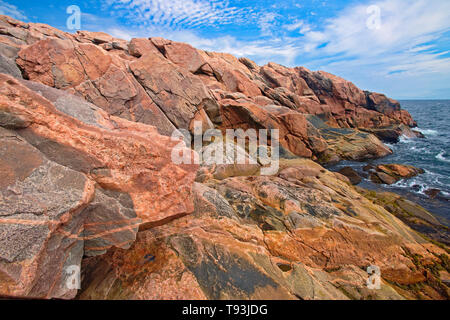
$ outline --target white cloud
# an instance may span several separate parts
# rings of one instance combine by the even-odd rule
[[[384,0],[370,3],[378,6],[381,10],[381,23],[379,29],[369,29],[366,23],[369,16],[366,12],[368,5],[357,5],[348,8],[329,20],[321,28],[313,28],[296,41],[300,53],[306,53],[309,57],[308,65],[313,68],[318,68],[333,72],[350,79],[355,79],[358,85],[367,85],[367,89],[383,90],[393,95],[401,95],[400,90],[390,88],[400,88],[392,81],[403,81],[405,87],[410,86],[417,88],[415,94],[423,95],[430,90],[431,83],[424,83],[419,77],[436,79],[433,85],[440,81],[446,84],[448,93],[450,97],[450,59],[446,48],[439,47],[436,43],[445,33],[450,31],[450,0]]]
[[[132,38],[161,37],[175,41],[184,42],[189,44],[196,48],[208,51],[222,52],[232,54],[238,57],[248,57],[260,64],[265,64],[269,61],[276,61],[288,65],[293,65],[298,54],[298,48],[292,44],[276,39],[248,41],[242,41],[230,36],[226,36],[211,38],[205,38],[200,36],[192,30],[172,30],[153,26],[142,28],[125,28],[115,25],[103,31],[118,38],[129,40]]]
[[[5,15],[10,16],[13,18],[21,20],[26,20],[27,18],[16,6],[6,3],[5,2],[0,0],[0,15]]]
[[[450,29],[450,1],[440,0],[390,0],[373,3],[381,8],[381,22],[380,29],[370,30],[365,23],[369,17],[366,12],[367,6],[361,5],[349,8],[336,17],[328,20],[322,33],[324,37],[317,38],[313,31],[306,34],[307,41],[315,42],[319,45],[328,40],[325,51],[331,53],[347,53],[374,56],[384,52],[399,51],[421,45],[429,41],[437,39],[444,32]]]
[[[296,21],[290,24],[286,24],[282,27],[289,31],[293,31],[301,28],[304,24],[304,22],[300,20],[301,21]]]
[[[228,1],[212,0],[104,0],[105,4],[116,10],[123,10],[130,20],[148,25],[166,26],[174,29],[179,28],[193,28],[201,26],[213,26],[217,24],[223,25],[226,24],[234,24],[248,19],[252,11],[250,8],[240,8],[229,6]]]

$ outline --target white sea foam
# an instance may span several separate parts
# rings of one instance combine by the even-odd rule
[[[425,195],[425,191],[431,187],[422,181],[414,180],[402,180],[398,182],[390,186],[394,188],[408,189],[408,191],[420,194]]]
[[[427,129],[417,128],[413,129],[417,131],[418,131],[425,135],[425,136],[430,135],[437,135],[438,133],[438,131],[431,129]]]
[[[401,135],[399,138],[399,143],[410,143],[415,142],[414,138],[411,138],[404,135]]]
[[[440,189],[444,188],[445,190],[445,185],[440,181],[441,175],[437,173],[429,171],[430,170],[425,170],[425,173],[416,177],[409,179],[403,179],[391,185],[387,185],[386,187],[395,189],[396,188],[402,189],[406,189],[411,192],[419,194],[426,195],[425,191],[429,189],[436,188]]]
[[[445,158],[444,156],[446,152],[444,151],[442,151],[437,155],[434,157],[439,160],[445,162],[449,162],[450,164],[450,159]]]

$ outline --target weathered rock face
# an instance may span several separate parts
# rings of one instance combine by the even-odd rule
[[[137,242],[128,250],[112,249],[106,255],[85,259],[83,263],[84,275],[79,299],[319,299],[392,299],[417,298],[414,291],[400,289],[419,283],[427,288],[428,298],[438,298],[446,295],[446,289],[424,276],[425,271],[443,263],[438,256],[445,252],[426,242],[383,208],[374,204],[349,185],[338,179],[339,176],[310,161],[301,160],[296,166],[283,169],[277,177],[237,177],[195,185],[195,214],[138,234]],[[381,290],[367,290],[365,267],[375,263],[380,267],[383,279]],[[412,257],[418,257],[420,263]]]
[[[319,156],[319,160],[324,163],[335,163],[341,160],[348,160],[359,161],[367,159],[380,158],[388,155],[392,153],[392,150],[382,143],[376,136],[357,130],[346,128],[334,128],[329,126],[316,116],[308,115],[307,117],[312,126],[319,132],[321,137],[326,141],[327,147],[323,153]]]
[[[49,160],[38,150],[32,146],[15,132],[0,128],[0,149],[2,156],[0,163],[0,174],[2,182],[0,186],[0,280],[0,294],[11,296],[52,297],[71,298],[76,294],[76,290],[71,290],[65,286],[68,276],[65,271],[72,265],[79,265],[83,254],[83,244],[76,239],[78,235],[82,236],[82,230],[85,210],[95,193],[95,184],[83,174]]]
[[[393,118],[406,125],[412,127],[417,125],[410,115],[410,114],[400,108],[400,104],[396,101],[387,97],[383,94],[370,92],[365,92],[367,101],[365,105],[366,109],[374,110],[381,113]]]
[[[388,98],[384,95],[377,93],[365,92],[356,87],[353,83],[341,78],[323,71],[313,72],[305,68],[296,68],[299,73],[314,92],[320,101],[330,106],[333,117],[341,127],[352,127],[363,128],[384,127],[393,124],[404,124],[410,126],[415,126],[416,124],[408,113],[400,109],[400,104],[396,101]]]
[[[130,69],[155,103],[164,111],[167,116],[178,128],[189,129],[189,126],[197,111],[208,105],[214,104],[215,102],[210,95],[201,81],[189,72],[179,67],[155,53],[146,53],[137,61],[130,64]]]
[[[413,229],[423,234],[432,239],[448,246],[450,243],[450,237],[448,233],[448,228],[441,224],[438,219],[425,209],[418,205],[396,194],[388,192],[383,192],[377,193],[364,190],[359,190],[368,198],[386,209],[404,222]]]
[[[434,240],[446,243],[448,236],[431,214],[401,198],[385,200],[350,185],[352,181],[340,173],[331,173],[307,157],[324,163],[382,157],[393,152],[379,140],[395,141],[402,134],[415,134],[408,128],[416,124],[398,103],[380,94],[364,92],[348,81],[325,72],[312,72],[304,68],[289,68],[273,63],[260,67],[250,60],[226,54],[197,50],[189,45],[158,38],[121,40],[100,32],[81,31],[71,35],[42,24],[25,23],[0,15],[0,296],[49,298],[124,299],[448,299],[449,293],[440,276],[450,271],[446,251],[430,243],[408,227],[420,232],[430,230]],[[177,165],[172,160],[172,149],[182,143],[168,137],[180,129],[193,130],[198,120],[205,129],[279,129],[281,156],[279,170],[274,176],[260,176],[262,164],[218,164],[206,162],[201,165]],[[381,267],[383,281],[381,290],[368,290],[365,270],[370,264]],[[386,166],[374,171],[392,179],[409,176],[409,168]],[[81,266],[83,277],[81,292],[73,288],[73,273]],[[215,148],[215,142],[199,146],[203,156]],[[237,151],[247,159],[256,155],[245,148]],[[183,146],[180,150],[194,158],[194,151]]]
[[[89,43],[77,43],[71,40],[47,39],[38,42],[20,51],[16,61],[23,71],[25,78],[59,89],[66,89],[83,97],[88,101],[100,107],[109,113],[129,120],[146,123],[157,127],[162,134],[170,135],[175,128],[166,116],[150,98],[134,77],[127,70],[127,62],[115,56],[110,55],[96,45]]]
[[[159,135],[155,128],[107,115],[104,111],[69,94],[40,84],[17,80],[5,75],[0,75],[0,115],[1,133],[0,148],[2,156],[0,163],[0,225],[2,237],[0,243],[0,295],[17,296],[72,298],[77,292],[66,285],[68,277],[67,268],[71,266],[79,267],[83,255],[98,255],[113,246],[127,248],[134,242],[139,226],[145,223],[162,221],[193,212],[191,190],[197,169],[195,165],[190,166],[176,165],[171,161],[171,148],[175,143],[170,138]]]

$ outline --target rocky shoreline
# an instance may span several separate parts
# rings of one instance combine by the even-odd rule
[[[374,164],[370,162],[357,164],[348,162],[346,167],[342,164],[327,166],[329,170],[338,172],[346,176],[352,184],[378,193],[389,192],[398,194],[420,205],[430,212],[444,225],[450,227],[450,222],[448,218],[450,212],[448,206],[450,199],[438,189],[432,188],[425,189],[421,195],[415,192],[419,186],[413,185],[410,190],[405,190],[394,185],[398,182],[407,180],[419,175],[424,174],[424,170],[420,168],[416,168],[410,165],[388,164]],[[391,167],[402,171],[391,171]]]
[[[324,168],[343,160],[360,161],[384,157],[393,151],[382,142],[395,142],[403,135],[419,137],[414,119],[395,101],[381,94],[361,90],[349,81],[323,71],[313,72],[303,67],[289,68],[273,63],[261,66],[246,58],[237,58],[229,54],[203,51],[186,44],[159,38],[121,40],[103,33],[80,31],[72,35],[43,24],[21,22],[5,16],[0,17],[0,295],[10,297],[103,299],[449,299],[448,229],[423,208],[395,194],[373,192],[354,186],[348,177]],[[263,175],[264,163],[243,164],[173,163],[173,149],[182,141],[171,138],[176,131],[195,133],[194,122],[223,134],[230,129],[278,130],[280,155],[278,171],[272,175]],[[369,169],[375,181],[388,182],[417,173],[413,168],[391,165]],[[367,288],[367,266],[380,267],[382,283],[379,291]],[[180,151],[193,157],[200,152],[205,156],[214,145],[216,141],[194,150],[194,145],[185,145]],[[81,272],[81,289],[74,282],[74,273]],[[244,157],[253,158],[252,151],[243,148]],[[270,144],[267,154],[275,152],[275,145]]]

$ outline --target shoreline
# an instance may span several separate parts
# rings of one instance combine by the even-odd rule
[[[393,154],[376,159],[368,159],[360,161],[353,161],[343,160],[338,163],[329,165],[323,164],[325,168],[333,172],[337,172],[344,167],[350,167],[356,171],[361,176],[362,180],[357,186],[370,191],[383,192],[389,192],[394,193],[420,205],[434,215],[445,226],[450,227],[450,205],[449,207],[450,197],[446,196],[446,192],[441,190],[441,196],[434,198],[429,197],[428,195],[424,194],[425,189],[418,191],[410,191],[406,188],[395,185],[400,182],[404,182],[410,180],[411,178],[402,179],[392,185],[378,184],[373,182],[366,176],[367,174],[362,169],[365,165],[374,164],[384,164],[393,163],[388,159],[392,156],[398,153],[398,151],[393,150]],[[392,148],[393,144],[385,144]],[[407,163],[397,163],[404,166]],[[427,186],[428,188],[432,189],[432,186]],[[410,190],[414,190],[412,186]]]

